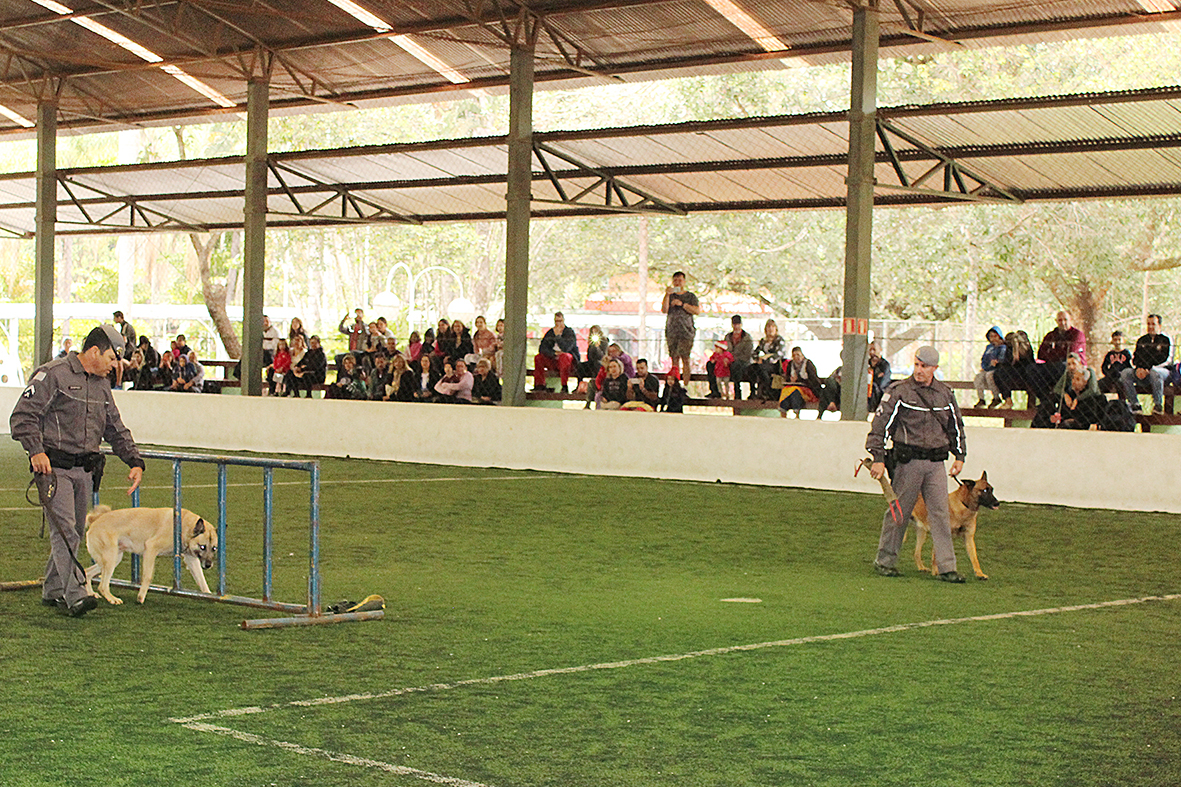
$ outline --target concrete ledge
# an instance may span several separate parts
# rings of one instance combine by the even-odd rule
[[[877,486],[864,473],[853,479],[854,464],[863,456],[867,423],[570,410],[215,396],[128,391],[114,394],[124,419],[139,442],[175,447],[348,457],[467,466],[740,483],[877,493]],[[976,478],[985,469],[1003,501],[1181,513],[1181,441],[1173,435],[980,428],[969,428],[966,476]],[[10,413],[20,389],[0,389],[0,406]]]

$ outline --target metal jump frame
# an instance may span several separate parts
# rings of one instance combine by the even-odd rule
[[[167,594],[293,613],[291,617],[242,621],[243,629],[268,628],[373,619],[382,617],[382,611],[347,613],[324,615],[321,611],[319,558],[320,494],[320,469],[318,461],[282,460],[156,451],[140,451],[143,458],[170,460],[173,466],[173,503],[174,525],[173,579],[171,587],[152,584],[149,589]],[[307,471],[310,479],[309,570],[307,604],[278,603],[272,599],[273,493],[273,472],[275,468]],[[261,467],[263,471],[264,526],[263,535],[263,586],[262,599],[232,595],[226,593],[226,565],[227,469],[229,465]],[[181,588],[182,570],[182,466],[184,462],[217,464],[218,514],[218,575],[215,595]],[[124,587],[138,587],[142,577],[139,555],[132,555],[132,581],[112,579],[112,584]],[[132,495],[133,508],[141,505],[138,488]],[[97,490],[94,495],[95,505],[100,501]]]

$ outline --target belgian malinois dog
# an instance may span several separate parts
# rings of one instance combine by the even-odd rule
[[[979,480],[959,481],[959,486],[949,494],[950,529],[953,537],[962,537],[976,577],[982,581],[989,578],[981,569],[974,540],[977,524],[977,514],[980,508],[996,509],[1000,506],[984,472]],[[928,512],[921,494],[913,510],[916,530],[915,564],[920,571],[927,571],[927,566],[923,563],[922,550],[929,531],[927,520]],[[931,569],[933,575],[940,572],[932,554]]]

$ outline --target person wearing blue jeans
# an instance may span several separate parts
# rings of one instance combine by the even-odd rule
[[[1137,340],[1131,368],[1125,369],[1120,373],[1120,382],[1125,397],[1133,412],[1139,412],[1141,408],[1137,397],[1137,389],[1147,385],[1153,397],[1153,411],[1150,415],[1163,409],[1163,388],[1169,377],[1168,363],[1171,353],[1171,339],[1160,332],[1161,318],[1156,314],[1149,314],[1146,319],[1146,333]]]

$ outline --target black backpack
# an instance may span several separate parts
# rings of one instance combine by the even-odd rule
[[[1115,399],[1108,402],[1100,420],[1100,429],[1106,431],[1116,431],[1131,432],[1135,431],[1137,420],[1126,402],[1122,399]]]

